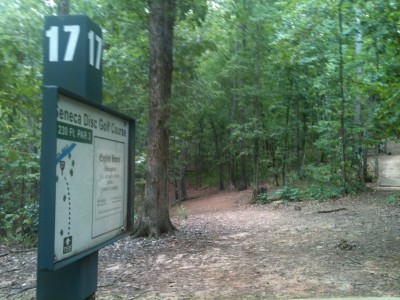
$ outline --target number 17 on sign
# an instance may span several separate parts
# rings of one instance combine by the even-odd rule
[[[67,62],[74,62],[75,55],[81,32],[81,25],[64,25],[62,26],[51,26],[46,32],[46,36],[49,40],[48,62],[59,62],[60,59],[59,54],[63,51],[62,61]],[[99,70],[101,66],[102,42],[102,38],[96,35],[92,30],[88,32],[89,48],[89,64]],[[66,44],[65,49],[60,49],[60,39],[60,35],[62,39],[66,37]],[[61,34],[60,31],[60,27],[62,27]]]

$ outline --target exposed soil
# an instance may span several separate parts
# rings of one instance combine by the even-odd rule
[[[387,143],[386,153],[379,155],[379,176],[378,185],[383,186],[400,187],[400,144],[391,141]]]
[[[157,240],[127,238],[105,248],[100,251],[98,292],[95,299],[274,299],[359,296],[400,296],[400,204],[390,205],[387,197],[398,191],[372,191],[360,196],[327,201],[286,204],[274,202],[264,206],[248,205],[252,191],[234,192],[220,192],[210,189],[191,192],[197,198],[184,202],[183,206],[175,208],[173,221],[180,230],[174,235],[165,236]],[[16,251],[1,245],[0,250],[0,299],[33,299],[35,294],[36,251]]]
[[[393,200],[400,195],[400,190],[377,189],[356,197],[349,197],[321,202],[307,202],[287,204],[276,202],[263,206],[250,205],[251,190],[239,192],[231,191],[219,192],[210,188],[189,191],[193,199],[173,208],[173,223],[180,229],[176,234],[165,236],[157,240],[149,239],[123,239],[101,250],[100,254],[97,299],[277,299],[362,296],[400,296],[400,203]],[[0,299],[34,299],[36,291],[36,251],[11,248],[0,244]],[[388,144],[392,155],[381,155],[379,160],[380,168],[380,185],[400,186],[400,145]]]

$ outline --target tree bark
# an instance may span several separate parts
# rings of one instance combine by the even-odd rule
[[[246,167],[247,163],[247,154],[244,154],[246,149],[246,143],[244,138],[242,138],[240,142],[240,153],[241,151],[240,158],[240,181],[238,189],[240,191],[246,190],[248,186],[247,173]],[[245,117],[244,108],[245,107],[241,106],[240,111],[240,121],[241,125],[245,125]]]
[[[299,96],[296,96],[294,103],[295,104],[296,122],[295,135],[296,133],[296,172],[299,179],[300,179],[302,171],[301,149],[302,143],[301,139],[303,138],[303,135],[301,135],[301,130],[300,121],[301,123],[300,117],[301,119],[300,113],[301,109],[300,108],[300,101]]]
[[[262,127],[261,122],[261,106],[262,84],[261,80],[262,72],[261,67],[262,63],[261,50],[259,39],[256,39],[256,43],[255,68],[255,72],[256,86],[257,92],[254,101],[254,107],[255,129],[255,135],[253,141],[254,145],[253,154],[253,175],[254,187],[255,191],[259,191],[259,167],[260,137],[259,135]],[[261,32],[259,24],[256,24],[256,30],[257,36],[261,36]]]
[[[279,186],[279,174],[277,161],[276,154],[276,144],[274,138],[269,139],[271,140],[266,140],[266,150],[267,148],[271,156],[272,163],[272,167],[275,183],[276,186]]]
[[[379,145],[376,145],[374,149],[374,175],[375,179],[379,179]],[[379,53],[380,53],[379,49],[378,38],[374,38],[375,60],[375,66],[376,72],[380,72],[380,57]],[[372,107],[375,107],[378,102],[380,98],[380,94],[378,93],[374,93],[374,94],[370,96],[370,103],[369,107],[370,111],[369,113],[372,117],[373,112]]]
[[[60,15],[69,15],[70,11],[70,4],[69,6],[70,0],[59,0],[57,6],[57,14]]]
[[[361,64],[360,64],[362,52],[363,37],[363,33],[361,27],[361,21],[360,17],[362,13],[360,9],[356,7],[355,12],[356,16],[357,32],[355,38],[355,53],[358,61],[358,65],[356,71],[356,75],[357,81],[360,85],[363,75],[363,70]],[[358,175],[361,183],[365,183],[365,175],[367,171],[367,167],[365,163],[367,156],[363,154],[366,153],[365,148],[362,144],[362,136],[360,132],[357,132],[354,137],[355,141],[354,149],[353,151],[356,156],[356,160],[358,165]],[[354,125],[357,129],[362,128],[361,113],[361,97],[358,93],[355,95],[354,112]]]
[[[188,199],[186,184],[186,174],[188,157],[188,153],[189,151],[187,146],[186,146],[182,149],[181,156],[181,165],[179,166],[177,184],[178,194],[178,198],[176,198],[176,200],[181,201]]]
[[[346,152],[347,140],[345,124],[345,106],[344,83],[344,69],[343,46],[343,38],[342,40],[343,32],[343,24],[342,5],[344,0],[339,0],[338,11],[339,33],[339,88],[340,110],[340,127],[341,149],[342,173],[342,181],[343,187],[346,187],[347,181],[347,161]]]
[[[290,121],[289,117],[290,115],[290,103],[287,103],[286,111],[285,126],[284,145],[282,163],[282,168],[281,172],[282,178],[282,183],[285,187],[286,183],[286,164],[288,149],[289,149],[288,142],[289,120]]]
[[[137,237],[142,236],[157,237],[161,234],[170,232],[176,230],[171,222],[169,214],[168,187],[168,133],[166,125],[169,115],[168,104],[171,96],[172,74],[172,67],[173,59],[172,55],[173,45],[173,29],[175,17],[175,0],[149,0],[150,14],[150,22],[149,26],[150,38],[150,90],[148,131],[147,166],[145,196],[141,215],[140,216],[138,227],[134,234]]]
[[[218,163],[219,184],[219,189],[220,191],[225,189],[224,184],[223,176],[224,168],[222,154],[218,132],[218,131],[215,124],[211,118],[210,123],[214,137],[215,149],[215,157]]]
[[[230,124],[234,124],[235,123],[235,119],[237,107],[237,98],[236,91],[238,87],[236,70],[235,72],[234,79],[232,85],[232,90],[233,90],[231,98],[230,120]],[[234,150],[231,150],[229,155],[229,172],[230,188],[235,187],[236,189],[236,160]],[[237,41],[235,44],[234,52],[236,55],[237,51]],[[230,131],[230,136],[232,136],[232,128]]]

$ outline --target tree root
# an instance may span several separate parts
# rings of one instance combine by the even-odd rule
[[[169,220],[166,221],[166,224],[152,224],[149,222],[145,222],[144,219],[146,218],[141,218],[141,219],[137,227],[132,234],[132,237],[135,238],[145,237],[152,238],[158,238],[163,234],[168,234],[173,233],[177,231],[177,228],[173,225],[171,221]]]
[[[316,212],[318,213],[328,213],[340,211],[344,210],[348,210],[345,208],[340,208],[336,209],[328,210],[322,210]]]

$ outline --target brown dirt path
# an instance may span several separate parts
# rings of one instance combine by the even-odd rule
[[[319,203],[299,203],[301,210],[295,210],[294,206],[275,203],[263,207],[245,205],[251,196],[251,191],[213,193],[208,192],[206,197],[200,197],[183,204],[188,212],[188,219],[173,219],[181,230],[176,236],[170,236],[158,241],[125,241],[121,246],[128,251],[117,251],[125,256],[120,257],[110,265],[108,259],[103,261],[108,266],[103,270],[120,270],[119,277],[114,273],[108,274],[121,289],[107,285],[108,279],[102,281],[104,287],[99,290],[98,299],[108,299],[119,291],[135,299],[274,299],[363,296],[400,296],[400,254],[398,250],[400,245],[400,206],[389,206],[386,199],[390,192],[376,192],[353,198],[347,198]],[[347,208],[334,213],[320,214],[316,211]],[[115,245],[106,250],[109,254],[120,247]],[[125,266],[122,261],[129,261],[131,268]]]
[[[400,204],[390,205],[387,200],[393,192],[377,191],[358,196],[323,202],[296,203],[297,207],[276,202],[265,206],[252,206],[247,204],[251,195],[251,191],[220,193],[210,189],[191,193],[200,197],[183,203],[182,211],[186,210],[186,214],[176,215],[172,220],[181,230],[175,235],[165,236],[159,240],[127,238],[100,250],[98,299],[279,299],[366,296],[400,296]],[[0,257],[0,299],[33,299],[34,294],[36,257],[35,251],[13,252],[2,245],[0,253],[9,253]],[[331,213],[317,213],[321,210],[330,210],[339,208],[347,209]]]
[[[388,142],[387,148],[391,155],[384,154],[379,155],[379,176],[378,185],[386,187],[400,187],[400,144],[393,142]]]
[[[96,299],[285,299],[302,298],[372,296],[400,296],[400,204],[390,204],[388,200],[400,195],[400,191],[378,190],[358,196],[323,202],[297,203],[296,207],[276,202],[263,206],[248,205],[252,195],[250,190],[239,192],[230,191],[220,192],[214,189],[191,190],[192,199],[175,208],[173,221],[181,231],[157,240],[127,238],[100,250],[98,293]],[[0,299],[34,299],[36,282],[36,250],[13,249],[0,244]],[[379,184],[383,186],[400,186],[400,144],[388,144],[392,155],[381,155]],[[333,213],[321,214],[320,210],[332,210],[346,208]]]

